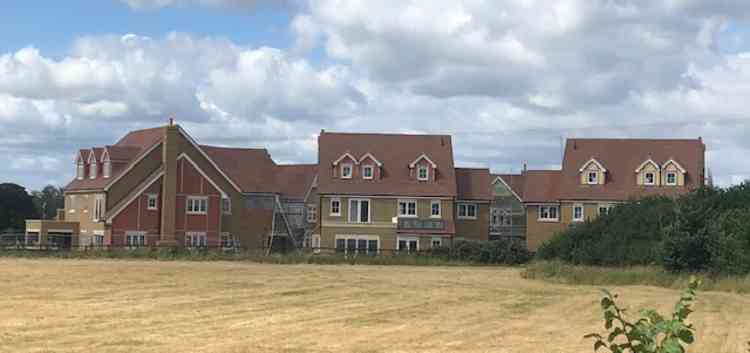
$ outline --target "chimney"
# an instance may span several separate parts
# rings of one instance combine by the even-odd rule
[[[526,174],[527,170],[527,162],[524,162],[523,165],[522,174]]]
[[[169,119],[169,126],[173,126],[174,124],[174,119],[175,118],[171,117]]]

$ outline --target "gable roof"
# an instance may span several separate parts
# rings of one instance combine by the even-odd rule
[[[484,168],[455,168],[457,188],[457,199],[462,200],[473,200],[488,201],[493,199],[493,196],[491,186],[491,177],[488,169]]]
[[[607,170],[602,163],[597,160],[596,158],[592,157],[587,161],[583,164],[581,166],[579,170],[579,172],[583,172],[587,168],[589,164],[595,164],[598,168],[601,171],[606,173],[608,171]]]
[[[111,160],[117,160],[121,162],[125,162],[121,168],[113,168],[112,175],[108,178],[99,177],[94,179],[86,178],[80,180],[75,178],[65,187],[65,191],[98,190],[103,189],[117,180],[119,175],[125,171],[141,157],[152,150],[154,147],[162,141],[165,127],[161,127],[132,131],[122,138],[113,146],[106,146],[109,150]],[[79,153],[89,153],[93,150],[98,161],[104,151],[104,147],[97,147],[87,150],[80,150]],[[84,154],[87,159],[89,155]]]
[[[299,164],[295,165],[277,165],[275,177],[276,184],[276,188],[283,198],[300,201],[304,201],[315,180],[318,168],[317,164]]]
[[[423,196],[456,197],[456,185],[451,136],[443,135],[372,134],[352,133],[338,133],[322,132],[318,138],[319,158],[319,193],[324,194],[389,195],[398,196]],[[365,180],[361,178],[343,179],[333,176],[333,162],[346,152],[356,155],[363,155],[369,152],[376,156],[383,165],[381,178],[374,180]],[[437,167],[436,172],[436,180],[431,182],[420,182],[410,173],[409,164],[423,154],[428,154]]]
[[[272,193],[277,191],[277,187],[274,179],[275,177],[276,165],[266,149],[231,148],[202,145],[200,147],[231,180],[235,184],[240,188],[243,193]]]
[[[525,174],[492,174],[491,177],[493,185],[496,182],[503,182],[510,190],[516,197],[519,201],[523,201],[523,196],[525,184]]]
[[[437,164],[430,159],[425,153],[423,153],[419,156],[411,163],[409,165],[410,168],[414,168],[419,161],[424,159],[425,160],[433,167],[431,168],[437,168]]]
[[[560,184],[562,173],[562,171],[556,170],[529,170],[525,172],[523,190],[523,202],[536,203],[557,202],[560,194]]]
[[[699,186],[702,182],[703,175],[705,146],[701,139],[569,139],[566,144],[560,183],[560,200],[603,200],[620,201],[652,195],[671,195],[678,194]],[[673,159],[686,170],[686,181],[684,187],[664,186],[641,186],[636,184],[636,177],[633,171],[649,158],[659,165]],[[578,168],[593,157],[608,167],[606,184],[602,185],[581,185]]]
[[[649,158],[639,165],[638,168],[635,169],[635,172],[638,173],[645,168],[646,165],[650,164],[654,166],[657,170],[661,170],[662,167],[657,163],[649,156]]]

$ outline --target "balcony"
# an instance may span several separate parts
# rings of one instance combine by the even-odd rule
[[[443,234],[451,234],[455,232],[453,222],[448,220],[427,218],[398,218],[397,227],[397,232],[408,233],[420,233]]]

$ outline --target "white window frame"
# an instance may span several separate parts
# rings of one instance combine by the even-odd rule
[[[208,212],[208,197],[200,196],[188,196],[186,199],[186,214],[191,215],[206,215]],[[195,205],[197,201],[197,206]]]
[[[207,247],[207,232],[185,232],[185,248],[198,248],[203,247],[203,248]]]
[[[431,240],[431,248],[442,247],[443,245],[443,237],[432,237]],[[436,243],[437,241],[437,245],[436,247]]]
[[[591,185],[595,185],[599,184],[599,172],[597,171],[587,171],[587,184]],[[591,176],[593,175],[594,176],[593,181],[591,177]]]
[[[678,185],[678,177],[677,172],[670,171],[665,173],[665,184],[669,186],[674,186]],[[671,174],[674,178],[672,182],[669,181],[669,178]]]
[[[402,251],[400,242],[403,241],[407,242],[412,242],[412,241],[416,242],[416,250],[417,254],[420,250],[420,242],[418,237],[414,236],[397,236],[396,243],[396,247],[397,251],[401,252]],[[407,245],[407,250],[409,250]]]
[[[337,198],[331,198],[330,201],[329,205],[330,211],[329,215],[331,216],[340,217],[341,215],[341,199]],[[334,213],[334,202],[336,202],[338,206],[338,211]]]
[[[356,198],[352,198],[354,199],[349,199],[349,211],[347,221],[349,223],[368,224],[372,222],[371,216],[372,210],[372,203],[370,199]],[[361,202],[366,201],[368,204],[368,213],[367,222],[361,221],[362,216],[361,207]],[[357,209],[358,210],[356,220],[354,223],[351,219],[352,217],[352,206],[354,202],[359,202]]]
[[[602,214],[601,210],[603,209],[607,209],[606,214],[610,214],[615,205],[611,204],[599,204],[597,208],[597,214],[600,215]]]
[[[377,247],[376,251],[373,255],[380,254],[382,246],[380,236],[372,235],[365,235],[343,234],[336,234],[334,241],[334,251],[340,251],[337,247],[338,240],[344,240],[344,248],[342,249],[344,254],[348,254],[349,250],[347,246],[348,240],[354,240],[357,245],[360,240],[366,240],[368,243],[368,247],[365,255],[370,255],[369,250],[369,241],[377,241]],[[359,254],[359,250],[356,246],[353,250],[354,250],[355,254]]]
[[[442,205],[440,200],[432,200],[430,204],[430,218],[442,218]],[[438,213],[436,214],[433,213],[435,204],[439,207],[437,209]]]
[[[103,177],[106,178],[111,178],[112,166],[110,161],[106,161],[104,162],[103,163]]]
[[[126,247],[130,248],[134,248],[145,247],[147,244],[146,231],[125,231],[125,243]]]
[[[466,219],[473,220],[477,219],[478,211],[478,205],[475,203],[457,203],[457,219]],[[469,212],[470,208],[474,210],[473,215],[468,215],[472,212]]]
[[[585,218],[585,209],[584,205],[580,204],[575,204],[573,205],[572,214],[572,218],[573,222],[583,222]],[[580,208],[580,217],[576,217],[576,210]]]
[[[643,181],[644,185],[652,186],[656,184],[656,173],[652,172],[644,172],[643,179],[644,177]],[[650,173],[651,177],[651,181],[648,180],[648,176]]]
[[[222,212],[223,214],[230,215],[232,214],[232,208],[231,199],[228,197],[222,197],[221,201],[222,205],[221,204]]]
[[[90,172],[89,178],[92,179],[96,179],[98,173],[96,160],[95,162],[94,160],[91,164],[90,162],[90,168],[89,174]]]
[[[158,210],[158,194],[147,194],[147,210],[151,211]],[[153,202],[153,207],[151,204],[152,200]]]
[[[306,207],[306,221],[309,223],[316,223],[317,221],[317,205],[313,204],[308,204]]]
[[[428,181],[429,179],[429,168],[426,166],[422,165],[417,167],[417,179],[420,181]],[[421,176],[421,172],[424,171],[425,171],[425,176],[423,177]]]
[[[106,208],[105,199],[105,195],[103,194],[96,194],[95,197],[95,203],[94,207],[93,218],[92,218],[94,222],[98,222],[104,219]]]
[[[353,166],[351,163],[347,163],[345,164],[341,164],[341,178],[344,179],[351,179],[353,175]],[[349,173],[347,176],[345,173],[345,169],[346,171],[348,167]]]
[[[538,208],[538,221],[543,222],[558,222],[560,215],[560,210],[559,205],[540,205]],[[555,218],[551,217],[551,209],[555,209]],[[546,214],[544,213],[546,209]]]
[[[372,165],[366,165],[362,167],[362,175],[363,179],[373,179],[374,177],[374,166]],[[368,177],[366,173],[366,169],[370,171],[370,176]]]
[[[233,235],[229,232],[222,232],[220,235],[220,247],[223,249],[231,249],[235,248],[235,243]]]
[[[418,205],[417,200],[413,199],[399,199],[397,203],[397,213],[398,217],[403,218],[418,218]],[[414,204],[413,214],[409,214],[411,204]],[[402,214],[402,205],[404,205],[404,211]]]

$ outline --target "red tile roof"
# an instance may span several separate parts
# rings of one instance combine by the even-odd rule
[[[317,174],[317,164],[299,164],[297,165],[278,165],[276,168],[276,174],[275,178],[276,184],[276,189],[284,198],[304,201],[306,196],[312,185]]]
[[[322,132],[318,138],[319,158],[319,193],[324,194],[390,195],[397,196],[429,196],[456,197],[456,180],[454,166],[451,136],[444,135],[371,134]],[[382,178],[373,180],[366,180],[361,178],[343,179],[333,176],[333,162],[345,153],[349,153],[358,159],[369,152],[382,163]],[[437,166],[436,180],[432,182],[421,182],[411,175],[409,165],[422,154],[426,154]]]
[[[522,195],[524,202],[534,203],[555,202],[559,199],[559,189],[561,176],[562,172],[553,170],[529,170],[525,172],[524,179],[524,185]]]
[[[491,183],[492,181],[489,169],[483,168],[455,168],[457,187],[457,199],[462,200],[481,200],[488,201],[493,199],[493,196]]]
[[[699,139],[569,139],[566,144],[560,183],[559,198],[565,200],[605,200],[618,201],[658,194],[671,195],[682,193],[699,186],[703,181],[705,144]],[[637,185],[635,170],[649,158],[661,166],[671,158],[687,170],[685,187],[664,186],[660,187]],[[581,185],[579,169],[593,157],[607,169],[605,185]]]
[[[245,193],[270,193],[277,192],[277,186],[275,180],[276,165],[266,149],[257,149],[237,148],[219,147],[202,145],[201,147],[207,154],[236,185]]]
[[[492,174],[491,178],[493,182],[499,177],[510,187],[511,191],[515,193],[522,201],[524,196],[525,180],[526,179],[524,174]]]
[[[110,183],[133,162],[152,147],[163,139],[164,131],[164,127],[153,128],[133,131],[118,141],[116,145],[110,147],[110,153],[114,152],[117,160],[127,162],[127,165],[121,168],[113,168],[111,177],[104,179],[101,175],[94,179],[91,179],[87,177],[81,180],[75,178],[65,187],[65,191],[97,190],[105,188]],[[85,157],[84,162],[87,162],[90,151],[94,150],[98,161],[105,148],[101,147],[96,147],[92,149],[78,151]],[[110,159],[115,159],[111,154]]]

